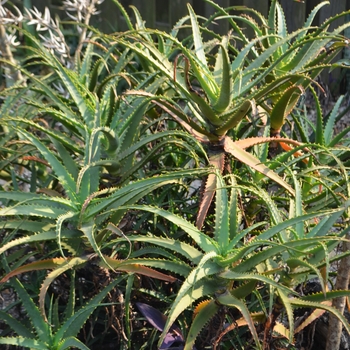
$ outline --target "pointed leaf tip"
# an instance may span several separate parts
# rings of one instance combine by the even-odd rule
[[[260,160],[251,154],[252,153],[247,152],[236,144],[227,136],[224,140],[224,148],[226,152],[230,154],[241,162],[266,176],[287,190],[291,195],[295,196],[295,192],[293,188],[287,183],[276,173],[260,162]]]

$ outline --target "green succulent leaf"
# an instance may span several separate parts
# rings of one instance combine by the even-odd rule
[[[49,326],[44,320],[41,315],[40,311],[21,283],[16,279],[12,279],[11,284],[15,289],[29,317],[31,323],[34,328],[36,335],[36,339],[31,339],[32,344],[37,344],[37,346],[41,346],[41,344],[49,344],[51,336]],[[27,338],[20,337],[18,338],[13,338],[14,340],[19,339],[22,341],[26,342]],[[0,338],[0,345],[2,340],[7,338]],[[4,343],[5,344],[16,344],[14,343]],[[41,347],[46,350],[46,347]]]
[[[4,322],[20,337],[31,339],[35,338],[35,334],[22,323],[13,317],[7,312],[3,311],[0,311],[0,316],[3,322]],[[5,338],[4,337],[0,337],[0,340]]]
[[[228,270],[221,273],[220,272],[220,277],[227,279],[239,281],[247,281],[252,280],[262,282],[266,284],[274,287],[278,290],[280,290],[285,293],[289,294],[293,293],[294,294],[298,294],[294,292],[289,288],[280,284],[271,278],[259,274],[247,273],[249,272],[242,273],[238,273],[234,271],[230,270]]]
[[[101,303],[108,293],[116,287],[121,281],[124,277],[120,277],[122,278],[117,278],[113,281],[100,292],[95,296],[89,300],[87,304],[77,311],[68,319],[64,322],[56,333],[55,332],[54,339],[56,344],[61,343],[62,339],[66,339],[70,337],[76,337],[82,327],[93,312],[98,306],[102,306]]]
[[[245,101],[237,108],[235,108],[231,110],[229,110],[220,115],[220,117],[225,121],[221,123],[221,124],[215,131],[216,135],[222,136],[226,134],[228,130],[232,129],[236,126],[248,115],[249,111],[253,109],[254,108],[254,104],[252,101],[248,100],[249,101]]]
[[[295,327],[294,322],[294,316],[292,306],[290,302],[290,298],[289,295],[280,289],[279,290],[278,288],[277,293],[286,311],[288,319],[289,325],[289,340],[291,343],[293,342],[294,328]]]
[[[337,116],[339,113],[339,109],[343,101],[344,97],[345,96],[340,96],[337,101],[332,110],[327,120],[326,127],[325,125],[324,132],[324,139],[325,145],[329,146],[331,145],[332,137],[334,132],[334,128]]]
[[[25,216],[40,217],[45,218],[56,219],[57,217],[66,213],[66,209],[58,208],[54,206],[50,207],[43,205],[38,205],[32,206],[28,204],[18,204],[8,208],[0,208],[0,216]]]
[[[218,273],[222,268],[218,265],[211,261],[217,254],[213,251],[204,255],[198,266],[193,269],[184,282],[180,289],[174,302],[172,306],[165,326],[161,337],[159,343],[161,344],[165,336],[169,330],[171,326],[175,321],[178,316],[188,305],[186,300],[192,300],[192,302],[197,300],[193,298],[193,291],[198,283],[203,279],[207,277]],[[221,287],[217,285],[218,290]]]
[[[200,261],[203,255],[201,251],[189,244],[185,242],[167,237],[166,238],[158,237],[147,235],[131,235],[127,237],[131,242],[137,241],[135,242],[147,242],[150,244],[162,247],[175,252],[197,265]],[[126,239],[120,238],[121,241]],[[135,207],[136,210],[139,207]],[[142,209],[142,206],[138,209]]]
[[[88,257],[75,257],[68,259],[58,258],[54,259],[50,262],[49,260],[44,261],[40,261],[36,266],[35,264],[35,269],[41,268],[48,269],[54,266],[54,270],[47,275],[42,284],[40,289],[39,298],[39,305],[42,316],[47,323],[47,320],[45,310],[45,297],[48,289],[52,282],[59,276],[65,272],[74,268],[80,267],[88,261]],[[33,264],[30,266],[33,267]]]
[[[69,197],[74,204],[77,200],[75,190],[75,182],[72,176],[54,154],[36,137],[33,134],[22,129],[17,129],[18,134],[19,133],[35,146],[50,165],[65,189]]]
[[[228,244],[229,246],[230,230],[229,214],[228,210],[229,206],[228,195],[227,191],[225,187],[226,185],[222,177],[217,176],[216,181],[216,192],[215,215],[215,229],[214,234],[219,247],[220,255],[226,255]]]
[[[325,310],[332,314],[341,321],[341,322],[346,330],[350,333],[350,326],[348,322],[344,316],[336,309],[333,307],[323,304],[319,302],[315,302],[303,300],[299,298],[297,299],[292,299],[294,298],[290,299],[290,303],[295,307],[305,307],[319,309]]]
[[[133,259],[119,260],[104,256],[104,259],[108,265],[106,266],[116,270],[123,271],[131,273],[137,273],[169,282],[175,282],[176,278],[157,271],[142,265],[153,266],[160,268],[176,272],[182,274],[188,272],[188,268],[183,271],[184,265],[169,261],[164,260],[138,259]]]
[[[233,97],[233,80],[231,72],[231,68],[227,50],[225,43],[227,40],[225,36],[224,41],[225,42],[220,45],[219,50],[218,56],[216,60],[215,70],[214,71],[214,75],[220,75],[220,80],[219,84],[220,90],[219,95],[216,103],[212,106],[218,113],[222,113],[228,108],[232,101]]]
[[[345,297],[349,297],[350,295],[350,291],[346,290],[331,290],[333,291],[328,291],[325,293],[322,292],[310,294],[305,296],[300,297],[300,300],[308,301],[318,303],[320,303],[324,301],[331,300],[335,298]]]
[[[234,297],[230,292],[226,291],[223,293],[216,296],[217,300],[220,304],[236,308],[240,311],[248,326],[258,349],[261,349],[261,345],[259,339],[254,323],[254,322],[248,309],[247,304],[243,301]]]
[[[194,45],[194,52],[195,56],[189,56],[188,59],[190,59],[192,66],[196,73],[196,76],[200,83],[203,89],[211,101],[215,101],[218,88],[213,79],[210,71],[207,64],[207,57],[205,52],[203,43],[196,15],[193,9],[190,4],[187,4],[190,16],[193,35]]]
[[[279,133],[283,125],[286,118],[291,112],[295,107],[300,97],[303,93],[303,89],[299,86],[294,86],[287,89],[279,99],[276,103],[272,110],[270,117],[271,130],[273,135]]]
[[[200,308],[199,312],[196,315],[192,323],[186,339],[186,343],[184,349],[185,350],[192,350],[195,344],[195,341],[203,327],[209,322],[211,318],[213,318],[218,311],[219,310],[219,306],[214,299],[213,299]]]
[[[176,225],[188,234],[197,244],[203,251],[208,252],[215,251],[219,248],[215,241],[199,230],[187,220],[172,213],[163,209],[154,207],[139,205],[129,205],[125,208],[133,209],[137,209],[153,213],[161,216],[168,220]]]
[[[20,337],[1,337],[0,340],[0,344],[8,345],[23,346],[31,349],[46,350],[48,349],[47,345],[39,340],[33,339],[28,338],[19,336]]]
[[[82,350],[89,350],[89,348],[81,342],[81,341],[74,337],[68,337],[60,342],[58,345],[58,349],[61,350],[75,348]]]

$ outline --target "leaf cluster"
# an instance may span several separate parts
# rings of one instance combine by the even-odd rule
[[[347,44],[340,34],[350,23],[329,32],[329,25],[344,13],[317,27],[310,26],[317,13],[327,2],[321,3],[312,11],[303,28],[288,34],[282,7],[278,1],[272,1],[267,19],[253,9],[236,6],[225,9],[210,0],[205,0],[215,9],[211,18],[203,19],[188,4],[188,15],[181,19],[170,33],[147,28],[137,8],[132,8],[136,21],[134,26],[127,12],[117,0],[112,0],[123,15],[129,31],[108,35],[91,28],[95,34],[81,48],[73,66],[68,68],[33,35],[18,27],[30,44],[24,48],[30,54],[17,65],[2,58],[2,63],[20,70],[26,80],[2,90],[0,151],[2,242],[0,253],[3,264],[1,285],[13,287],[28,313],[29,326],[3,313],[3,319],[16,335],[0,338],[0,343],[40,349],[89,348],[82,340],[81,329],[88,330],[87,324],[107,323],[106,318],[94,323],[92,315],[100,304],[113,311],[116,303],[122,304],[118,327],[120,346],[130,347],[133,341],[145,347],[156,341],[160,349],[179,340],[183,349],[200,348],[200,336],[221,313],[223,327],[212,338],[228,347],[250,342],[251,336],[257,348],[265,348],[277,332],[292,345],[298,333],[325,311],[333,313],[350,333],[349,324],[340,312],[331,306],[332,298],[349,296],[349,291],[331,291],[329,285],[332,265],[350,253],[333,254],[338,244],[349,239],[349,180],[347,129],[334,136],[334,126],[345,112],[341,112],[342,96],[328,115],[324,115],[315,88],[320,72],[344,65],[332,61]],[[163,334],[139,341],[131,327],[134,303],[146,319]],[[110,283],[92,295],[76,295],[76,276],[93,270],[88,282]],[[71,276],[66,307],[61,307],[54,293],[54,284]],[[316,122],[311,124],[301,98],[307,90],[313,95],[316,107]],[[38,278],[40,286],[33,297],[16,277],[25,274]],[[301,326],[295,327],[294,309],[302,307],[315,309]],[[232,29],[222,37],[211,30],[210,23],[226,20]],[[321,292],[304,296],[300,291],[313,277],[318,279]],[[191,35],[180,41],[181,28],[190,29]],[[249,39],[244,33],[243,26],[249,26],[255,35]],[[151,302],[164,306],[166,316],[151,306]],[[111,296],[116,289],[124,295],[117,302]],[[240,333],[236,340],[226,336],[231,332]],[[193,310],[193,321],[187,316]],[[46,275],[35,274],[43,269]]]

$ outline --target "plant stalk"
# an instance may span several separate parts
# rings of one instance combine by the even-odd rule
[[[13,56],[9,45],[6,36],[6,32],[5,28],[3,24],[0,24],[0,47],[1,53],[4,59],[11,63],[11,65],[7,65],[4,67],[6,79],[6,86],[9,87],[13,85],[17,82],[19,81],[23,81],[23,77],[19,69],[15,69],[13,66],[17,65],[16,61]]]
[[[340,320],[332,314],[329,314],[329,321],[327,339],[326,346],[326,350],[338,350],[340,347],[340,343],[342,331],[342,324]],[[341,260],[339,266],[337,274],[337,278],[335,286],[335,290],[348,290],[350,271],[350,255]],[[334,298],[332,305],[337,309],[343,314],[346,302],[346,297]],[[350,242],[348,241],[350,238],[350,233],[346,237],[347,241],[343,242],[343,251],[348,251],[350,248]]]

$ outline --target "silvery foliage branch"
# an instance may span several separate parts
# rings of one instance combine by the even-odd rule
[[[85,25],[82,29],[77,25],[77,29],[80,34],[79,42],[76,51],[79,56],[83,44],[87,37],[88,37],[92,34],[87,32],[87,27],[90,21],[91,16],[96,15],[101,12],[96,10],[96,5],[100,5],[105,0],[64,0],[63,5],[68,16],[72,19],[77,22],[84,23]],[[74,15],[70,12],[76,13]]]
[[[19,8],[15,6],[12,6],[16,13],[12,12],[3,5],[8,1],[3,1],[0,5],[0,23],[5,26],[6,24],[6,31],[11,31],[10,35],[7,33],[7,45],[13,46],[10,44],[16,43],[17,36],[14,28],[11,30],[9,24],[18,25],[26,21],[28,25],[36,25],[37,32],[43,32],[47,31],[49,33],[49,37],[39,34],[40,37],[43,41],[43,46],[57,54],[63,63],[65,58],[69,57],[69,49],[65,42],[64,36],[61,30],[57,19],[53,21],[49,9],[45,7],[45,12],[42,14],[37,8],[29,9],[25,8],[26,14],[23,14]]]
[[[38,34],[42,41],[43,46],[55,53],[59,56],[62,62],[64,62],[66,58],[70,58],[69,52],[69,48],[66,43],[64,35],[61,30],[58,19],[51,18],[51,14],[49,8],[45,7],[43,15],[35,6],[33,9],[25,9],[26,13],[27,25],[36,25],[36,32],[48,32],[48,37],[41,34]]]
[[[64,64],[69,65],[71,64],[69,47],[62,32],[58,19],[52,19],[50,11],[46,6],[43,14],[35,7],[32,9],[25,9],[26,14],[23,14],[17,6],[12,6],[16,14],[3,6],[8,0],[0,2],[0,25],[10,24],[17,25],[22,22],[26,21],[28,25],[35,25],[37,33],[38,32],[46,33],[46,35],[38,34],[42,41],[43,46],[57,55]],[[98,13],[96,6],[102,3],[105,0],[67,0],[62,3],[68,16],[75,21],[88,25],[92,15],[97,15]],[[77,26],[77,30],[80,35],[78,48],[79,52],[84,41],[89,35],[85,27],[83,29]],[[15,32],[11,32],[6,35],[8,45],[18,45],[16,34]]]
[[[19,70],[12,67],[16,66],[16,61],[12,54],[11,47],[19,46],[20,42],[17,42],[16,29],[11,26],[11,24],[17,25],[23,20],[23,16],[18,8],[14,6],[14,10],[18,13],[16,15],[10,12],[10,11],[3,7],[4,2],[0,2],[0,55],[7,61],[12,63],[9,65],[4,64],[4,72],[6,80],[6,85],[7,87],[11,86],[17,82],[22,81],[23,83],[23,77]]]
[[[11,13],[8,9],[3,7],[3,4],[7,1],[3,1],[0,5],[0,25],[7,26],[5,25],[12,24],[17,25],[22,22],[24,18],[20,10],[15,6],[13,6],[15,11],[17,12],[17,14]],[[6,44],[13,46],[17,46],[20,44],[17,40],[16,34],[14,29],[9,28],[7,33],[5,34],[5,38]]]
[[[104,0],[65,0],[64,2],[63,0],[63,5],[68,16],[75,21],[80,22],[84,22],[88,17],[92,15],[96,15],[100,13],[100,11],[97,11],[96,5],[98,5],[102,4]],[[76,14],[74,15],[69,12],[75,12]],[[81,31],[81,28],[77,29]]]

